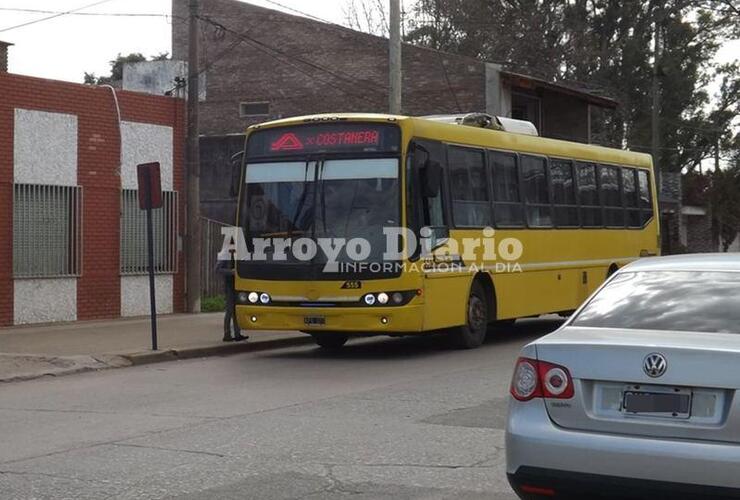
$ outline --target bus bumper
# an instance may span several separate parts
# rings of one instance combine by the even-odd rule
[[[244,329],[287,330],[299,330],[309,332],[329,331],[334,332],[386,334],[401,333],[413,333],[422,331],[424,313],[423,304],[391,307],[363,307],[319,308],[297,307],[237,305],[236,314],[240,327]]]

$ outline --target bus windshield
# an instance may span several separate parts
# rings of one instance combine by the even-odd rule
[[[385,246],[384,227],[396,227],[400,225],[399,159],[395,158],[375,158],[371,159],[342,159],[319,161],[291,161],[248,163],[245,172],[246,192],[241,221],[247,240],[274,238],[309,238],[313,240],[320,238],[344,239],[365,238],[370,244],[371,253],[365,260],[369,262],[381,262]],[[298,263],[295,255],[289,255],[283,262]],[[320,251],[313,263],[324,261],[325,257]],[[345,252],[336,259],[341,262],[346,256]]]

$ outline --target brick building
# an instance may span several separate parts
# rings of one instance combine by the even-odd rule
[[[184,267],[180,241],[184,226],[184,158],[185,111],[182,100],[177,99],[29,77],[0,72],[0,326],[142,315],[148,313],[148,291],[143,214],[136,203],[136,164],[155,160],[161,162],[165,207],[155,212],[155,238],[158,308],[162,314],[184,310]]]
[[[243,131],[251,124],[284,117],[327,112],[386,112],[388,105],[388,40],[332,24],[259,7],[235,0],[201,0],[200,5],[200,53],[201,83],[200,130],[205,139],[201,141],[203,214],[214,219],[230,220],[234,204],[228,197],[228,166],[222,162],[243,147]],[[509,71],[500,65],[408,44],[403,45],[403,114],[413,115],[482,112],[532,121],[543,136],[585,142],[592,141],[591,115],[594,109],[610,111],[618,105],[614,100],[576,88]],[[188,0],[174,0],[172,29],[173,65],[182,66],[187,57],[188,37]],[[149,75],[144,64],[131,69],[129,77],[124,69],[124,87],[143,89],[171,70],[152,63]],[[161,93],[175,84],[153,85],[152,91]]]

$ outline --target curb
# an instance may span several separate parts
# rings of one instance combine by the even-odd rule
[[[239,343],[226,343],[218,345],[201,346],[178,349],[170,349],[159,351],[146,351],[135,353],[117,355],[135,366],[169,361],[216,356],[223,356],[247,352],[255,352],[303,345],[313,343],[313,339],[309,335],[305,336]]]
[[[306,335],[268,340],[238,343],[226,343],[218,345],[199,346],[179,349],[170,349],[159,351],[146,351],[135,353],[97,355],[93,356],[73,356],[65,359],[77,361],[71,366],[63,368],[57,367],[42,369],[36,372],[13,375],[0,376],[0,384],[32,380],[48,376],[56,377],[94,371],[143,365],[171,361],[218,356],[224,356],[248,352],[254,352],[299,346],[313,343],[312,337]]]

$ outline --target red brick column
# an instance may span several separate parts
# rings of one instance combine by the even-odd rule
[[[120,317],[120,263],[119,259],[120,243],[120,144],[117,113],[112,93],[108,88],[87,87],[78,89],[77,95],[84,96],[85,103],[78,117],[78,183],[83,189],[83,270],[77,286],[77,314],[79,320]]]
[[[9,98],[4,97],[12,92],[8,82],[0,74],[0,91],[4,95],[0,100],[0,326],[10,326],[13,322],[13,306],[14,296],[12,274],[12,201],[13,171],[13,147],[14,111]]]

